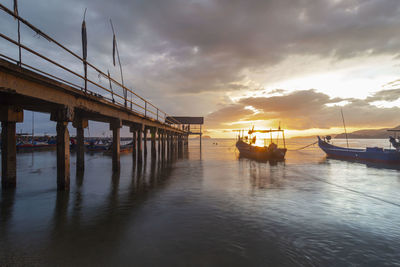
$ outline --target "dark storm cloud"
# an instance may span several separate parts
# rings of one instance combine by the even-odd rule
[[[313,128],[323,128],[340,127],[342,124],[340,111],[341,107],[334,104],[344,101],[349,103],[342,107],[346,115],[347,124],[352,127],[368,127],[395,126],[400,123],[399,115],[400,109],[396,107],[390,108],[379,108],[369,103],[381,98],[382,94],[379,92],[365,100],[353,99],[330,98],[328,95],[311,90],[306,90],[295,92],[280,96],[249,98],[242,99],[239,103],[225,107],[209,115],[206,119],[212,120],[216,128],[225,128],[227,123],[250,120],[281,120],[285,128],[303,130]],[[254,113],[244,107],[251,106],[259,111],[259,113]]]
[[[371,96],[366,99],[368,102],[379,101],[394,101],[400,98],[400,89],[389,89],[391,90],[386,90],[380,91]]]
[[[76,52],[81,54],[80,29],[84,9],[88,8],[86,20],[88,35],[88,60],[119,77],[118,68],[112,67],[112,34],[108,19],[112,18],[115,26],[124,70],[126,83],[136,91],[170,113],[183,112],[187,115],[197,115],[208,111],[201,108],[217,101],[204,98],[195,101],[193,97],[205,92],[219,94],[229,91],[255,89],[239,83],[246,77],[244,73],[261,72],[266,68],[273,66],[294,55],[309,55],[338,60],[360,56],[397,55],[400,50],[400,18],[399,14],[400,0],[248,0],[162,0],[142,1],[123,0],[105,1],[19,0],[20,15]],[[51,48],[51,44],[23,28],[22,42],[33,46],[82,73],[82,65],[64,53]],[[10,33],[15,38],[15,21],[6,19],[0,15],[0,31]],[[15,56],[17,52],[0,41],[0,49]],[[316,106],[325,101],[323,96],[317,94]],[[174,103],[174,96],[179,96],[181,103]],[[12,0],[3,3],[12,9]],[[292,103],[306,110],[302,103]],[[29,62],[30,58],[24,53],[23,59]],[[93,80],[98,79],[95,73],[90,73]],[[259,99],[251,99],[257,107]],[[33,63],[42,64],[33,59]]]
[[[124,0],[114,1],[43,1],[20,1],[20,14],[71,47],[80,50],[80,38],[79,31],[84,9],[88,8],[87,21],[89,44],[89,59],[101,65],[110,67],[111,33],[108,19],[112,18],[116,27],[123,62],[129,66],[124,70],[129,73],[130,81],[140,88],[143,74],[155,89],[163,86],[162,91],[197,93],[202,91],[225,90],[236,90],[232,83],[242,80],[242,70],[255,70],[276,64],[290,55],[318,55],[322,57],[328,56],[339,59],[361,55],[388,54],[397,54],[400,47],[400,41],[397,37],[400,32],[400,19],[398,15],[400,2],[396,0],[362,0],[344,1],[322,0],[252,0],[248,1],[230,0],[201,1],[173,0],[131,1]]]

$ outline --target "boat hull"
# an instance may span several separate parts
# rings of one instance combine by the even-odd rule
[[[236,146],[240,153],[240,156],[243,157],[264,161],[269,160],[276,160],[274,161],[284,160],[286,152],[286,148],[279,148],[271,149],[267,147],[263,147],[253,146],[247,143],[240,140],[236,142]]]
[[[325,152],[328,157],[332,158],[348,160],[357,161],[371,162],[375,163],[394,164],[400,164],[400,152],[393,149],[386,149],[375,147],[368,147],[365,149],[357,149],[338,147],[330,144],[318,137],[318,144],[321,149]]]

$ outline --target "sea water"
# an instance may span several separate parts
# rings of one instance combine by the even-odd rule
[[[111,157],[99,153],[85,154],[85,173],[76,173],[75,154],[71,153],[71,192],[58,192],[56,186],[56,152],[52,151],[17,154],[17,189],[0,191],[0,265],[103,266],[337,266],[359,265],[368,266],[400,265],[400,171],[394,168],[330,159],[315,145],[302,150],[295,150],[316,141],[315,139],[289,139],[286,143],[289,150],[285,161],[276,163],[260,162],[240,158],[233,139],[204,139],[200,149],[198,140],[190,140],[189,149],[168,159],[151,158],[150,148],[144,165],[133,164],[132,154],[121,154],[121,171],[113,174]],[[351,147],[388,146],[387,140],[348,140]],[[346,140],[333,140],[336,145],[346,146]]]

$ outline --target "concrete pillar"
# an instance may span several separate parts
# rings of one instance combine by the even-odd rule
[[[58,109],[51,113],[50,119],[57,122],[56,128],[57,134],[57,142],[56,146],[57,152],[57,190],[69,190],[70,184],[70,141],[68,127],[67,127],[69,122],[73,121],[74,115],[74,110],[66,106],[63,107]]]
[[[173,142],[174,147],[174,151],[177,151],[178,149],[178,136],[175,132],[173,136],[174,144]]]
[[[157,132],[158,146],[158,153],[160,156],[161,150],[161,130],[158,130]]]
[[[110,124],[110,130],[112,130],[113,139],[112,144],[112,170],[115,171],[119,171],[120,169],[120,129],[122,128],[122,124],[121,120],[118,119],[113,121]]]
[[[140,127],[137,131],[137,151],[138,163],[142,163],[143,162],[142,145],[142,134],[143,132],[141,128]]]
[[[68,126],[68,121],[57,121],[56,129],[57,133],[57,186],[58,190],[69,190],[70,182],[70,144]]]
[[[145,127],[143,133],[143,151],[144,157],[146,160],[147,156],[146,158],[147,154],[147,134],[148,128]]]
[[[178,151],[181,152],[182,152],[183,148],[183,137],[180,133],[178,136]]]
[[[188,136],[190,135],[186,134],[185,133],[184,140],[184,145],[187,146],[188,146]]]
[[[2,171],[2,188],[14,188],[16,185],[16,122],[23,122],[23,110],[12,106],[5,106],[0,107],[0,119],[2,128],[1,135],[1,149]]]
[[[0,124],[2,125],[1,140],[2,172],[2,184],[3,188],[11,188],[16,186],[16,122],[9,122],[5,121]]]
[[[163,159],[165,155],[166,143],[166,134],[164,129],[161,133],[161,143],[162,149],[161,147],[162,154]]]
[[[137,134],[136,130],[133,130],[132,133],[132,145],[133,149],[132,154],[133,158],[136,159],[136,155],[137,143]]]
[[[168,156],[171,152],[171,136],[169,132],[167,132],[166,135],[166,139],[167,145],[166,143],[167,149],[167,154]]]
[[[76,142],[77,140],[76,148],[76,155],[77,153],[76,161],[77,171],[83,171],[84,169],[84,157],[85,153],[84,138],[84,129],[88,127],[88,120],[78,117],[73,121],[73,125],[76,129]]]
[[[150,132],[151,134],[151,154],[152,158],[156,157],[156,130],[158,129],[154,128],[151,128]]]

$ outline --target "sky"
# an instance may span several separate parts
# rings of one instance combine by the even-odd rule
[[[233,129],[250,128],[276,128],[279,124],[288,131],[288,136],[321,134],[343,132],[340,110],[344,113],[349,130],[400,126],[400,53],[400,0],[215,0],[98,0],[94,1],[28,0],[19,0],[19,14],[76,53],[81,54],[81,24],[84,11],[87,7],[86,21],[88,40],[88,61],[119,78],[119,68],[112,66],[112,33],[109,20],[112,19],[116,32],[126,85],[171,115],[205,116],[205,134],[214,137],[234,137]],[[22,28],[22,43],[36,48],[51,58],[55,58],[82,74],[82,65],[26,28]],[[35,114],[35,132],[55,133],[55,124],[49,122],[49,114]],[[1,12],[0,19],[0,31],[16,39],[16,22]],[[90,123],[90,135],[109,135],[108,125],[99,123]],[[23,53],[23,61],[65,75],[30,55]],[[16,58],[17,50],[0,39],[1,52]],[[25,121],[16,128],[21,131],[31,131],[31,112],[25,112]],[[0,0],[3,4],[12,9],[12,0]],[[100,82],[101,78],[92,72],[93,79]]]

